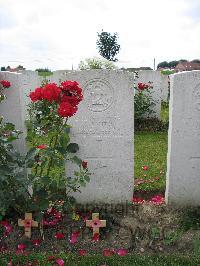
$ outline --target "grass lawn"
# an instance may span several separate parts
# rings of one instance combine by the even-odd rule
[[[0,255],[0,265],[7,265],[11,257],[12,259],[13,265],[18,265],[22,266],[28,265],[49,266],[53,265],[88,266],[128,266],[132,265],[143,266],[188,266],[200,265],[200,257],[195,257],[173,256],[175,255],[169,256],[159,256],[153,255],[155,256],[133,255],[128,255],[124,257],[120,257],[115,255],[110,257],[105,257],[100,255],[86,256],[82,257],[78,256],[65,254],[64,253],[57,256],[56,255],[52,256],[52,261],[49,261],[47,255],[39,254],[31,255],[28,257],[24,256],[20,256]],[[58,258],[62,258],[65,263],[63,264],[53,263]],[[29,262],[33,262],[33,264],[26,264]],[[21,264],[15,264],[19,262]]]
[[[135,185],[134,189],[135,191],[139,190],[144,191],[153,191],[158,190],[163,192],[165,191],[166,181],[167,156],[168,135],[167,132],[136,132],[134,138],[134,169]],[[167,103],[163,102],[161,109],[161,119],[164,123],[168,122],[169,118],[169,107]]]
[[[136,184],[135,189],[140,190],[157,190],[165,191],[165,182],[166,168],[167,162],[166,164],[167,154],[167,133],[153,132],[143,132],[141,133],[135,133],[135,156],[134,160],[135,164],[134,169],[134,173]],[[147,170],[144,169],[146,165]]]
[[[53,73],[49,71],[42,71],[37,73],[39,74],[37,75],[44,77],[48,76],[53,75]]]

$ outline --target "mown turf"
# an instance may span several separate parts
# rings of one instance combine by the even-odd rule
[[[176,255],[168,256],[150,256],[128,255],[124,257],[120,257],[116,255],[109,257],[104,257],[100,255],[87,256],[83,257],[77,256],[75,255],[61,254],[57,256],[54,254],[55,260],[58,258],[62,258],[65,262],[64,266],[101,266],[105,265],[110,266],[128,266],[132,265],[139,266],[191,266],[200,265],[200,257],[190,256],[191,257],[183,256],[174,256]],[[9,255],[0,255],[0,265],[7,265],[12,257],[13,266],[18,265],[22,266],[29,265],[48,266],[55,265],[62,265],[57,263],[53,264],[54,260],[48,262],[48,256],[40,254],[33,255],[29,255],[28,257],[24,256]],[[32,262],[32,264],[27,264],[28,262]]]
[[[135,181],[141,180],[141,184],[135,187],[135,189],[144,190],[165,190],[165,182],[166,168],[167,162],[166,164],[167,154],[167,132],[162,133],[156,132],[144,132],[140,133],[136,133],[134,138],[135,138],[134,144],[135,154],[134,163],[135,161],[134,170]],[[149,180],[149,183],[142,183],[142,180]],[[144,165],[148,167],[148,170],[143,170]]]
[[[49,71],[42,71],[37,73],[39,74],[37,75],[44,77],[48,76],[53,75],[53,73]]]

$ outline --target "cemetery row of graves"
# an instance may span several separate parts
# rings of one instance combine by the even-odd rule
[[[170,78],[157,71],[141,71],[137,73],[109,70],[93,70],[89,71],[57,71],[45,78],[32,71],[24,71],[20,73],[0,72],[0,105],[1,120],[0,141],[1,155],[0,176],[0,242],[1,260],[9,265],[59,265],[89,265],[87,259],[97,263],[108,261],[110,265],[129,265],[131,260],[139,265],[160,265],[161,261],[174,260],[175,265],[188,265],[199,258],[187,259],[191,254],[198,255],[200,248],[199,212],[198,207],[200,198],[198,177],[199,167],[199,71],[177,74]],[[150,260],[143,255],[168,255],[173,253],[179,257],[154,257]],[[168,102],[170,96],[170,110],[168,114]],[[131,254],[144,256],[132,258]]]

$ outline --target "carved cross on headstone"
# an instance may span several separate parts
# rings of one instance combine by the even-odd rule
[[[18,224],[19,226],[23,226],[25,229],[25,236],[29,238],[31,238],[31,227],[38,227],[38,222],[33,220],[32,219],[32,213],[25,213],[25,218],[24,220],[20,219],[18,219]]]
[[[93,237],[95,234],[99,234],[99,228],[106,227],[106,220],[99,220],[99,213],[93,213],[92,216],[92,220],[86,220],[86,225],[87,227],[91,227],[93,230]]]

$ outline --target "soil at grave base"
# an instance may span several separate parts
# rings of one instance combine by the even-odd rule
[[[133,196],[135,197],[142,198],[146,200],[150,200],[153,196],[158,195],[163,195],[163,196],[165,195],[165,191],[160,189],[152,190],[138,190],[140,189],[136,190],[135,189],[134,194]]]
[[[41,239],[40,233],[38,229],[32,228],[32,240],[26,239],[23,235],[23,229],[15,224],[13,232],[6,237],[3,237],[3,230],[1,226],[0,231],[0,250],[7,252],[16,252],[17,244],[25,243],[27,252],[52,252],[56,254],[62,251],[75,253],[81,249],[87,250],[89,254],[101,254],[104,249],[113,249],[117,250],[121,248],[127,249],[129,253],[139,253],[152,254],[156,253],[167,254],[178,253],[186,255],[191,253],[194,248],[194,239],[200,239],[200,230],[192,230],[186,231],[180,230],[180,219],[185,211],[184,209],[176,209],[165,205],[157,206],[146,204],[138,205],[127,206],[123,209],[113,207],[112,211],[106,211],[100,208],[93,207],[86,213],[82,213],[79,220],[75,221],[71,219],[71,215],[66,215],[55,227],[44,227],[44,239],[39,246],[34,246],[31,241],[34,239]],[[88,216],[91,220],[91,212],[100,212],[100,219],[104,219],[108,222],[106,228],[100,229],[100,240],[96,242],[92,241],[92,232],[90,228],[86,228],[82,214]],[[72,232],[80,230],[80,236],[76,244],[71,244],[69,240]],[[54,235],[59,232],[64,233],[64,238],[58,241]]]

